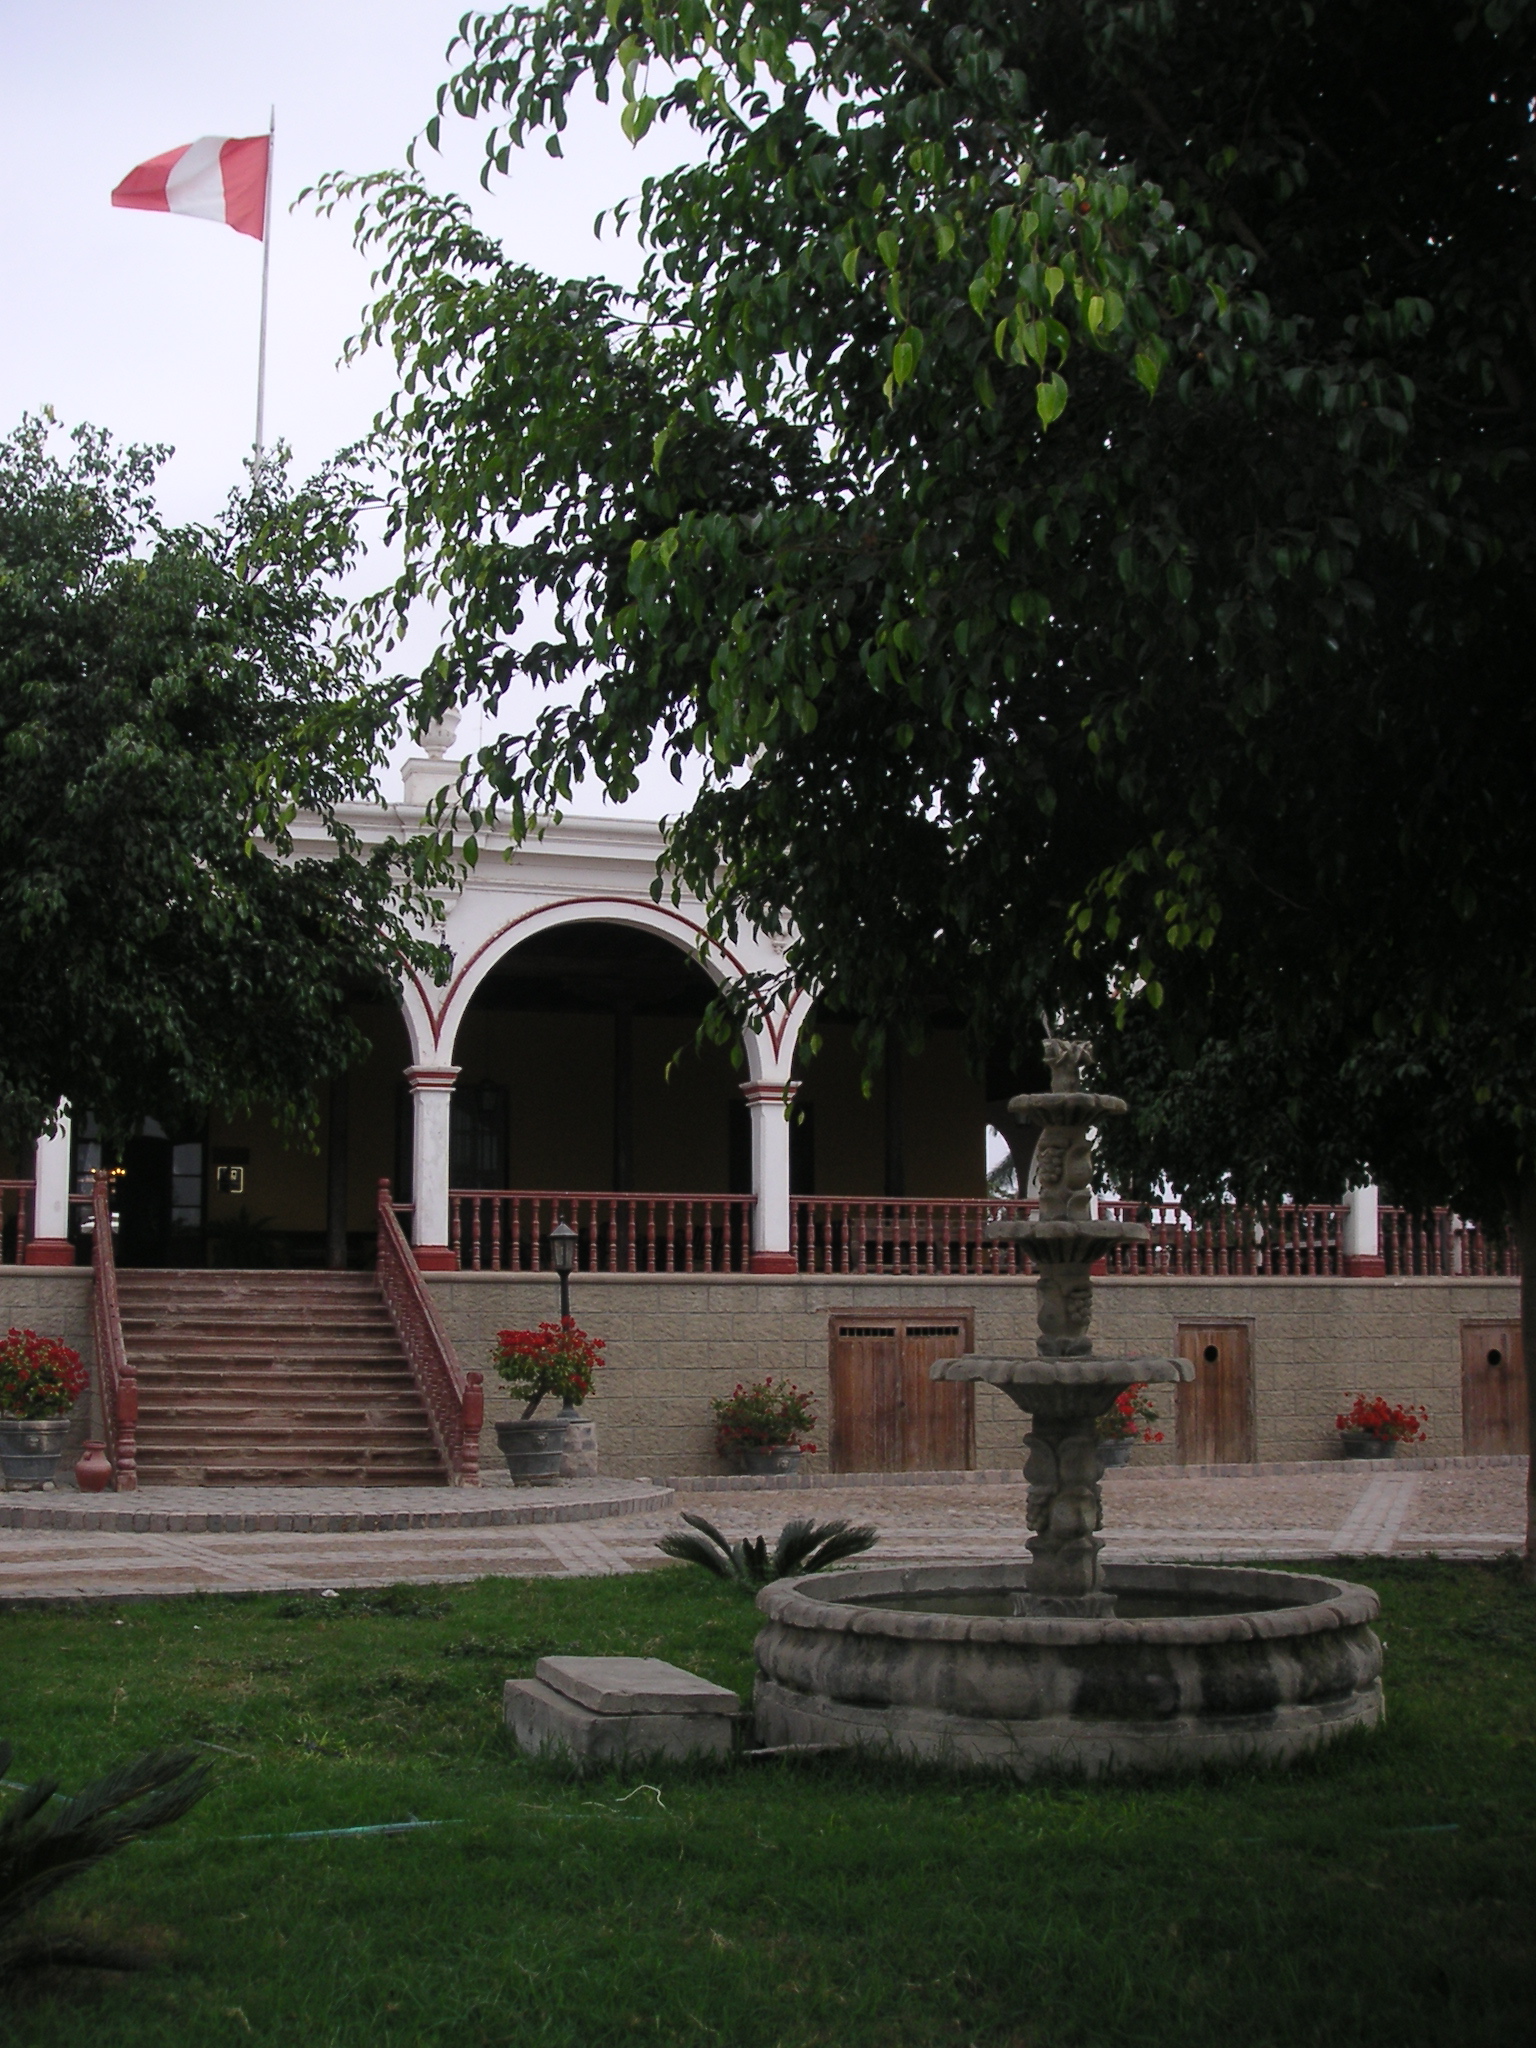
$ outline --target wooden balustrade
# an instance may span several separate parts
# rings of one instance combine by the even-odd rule
[[[548,1270],[546,1242],[550,1229],[561,1219],[577,1231],[579,1271],[614,1273],[736,1273],[750,1271],[753,1196],[635,1192],[586,1193],[561,1191],[456,1190],[450,1192],[450,1239],[462,1270],[533,1272]]]
[[[429,1417],[435,1441],[454,1485],[479,1485],[479,1437],[484,1415],[483,1373],[461,1369],[397,1217],[387,1178],[379,1182],[378,1203],[377,1273],[383,1295]]]
[[[31,1230],[34,1199],[34,1184],[32,1180],[0,1180],[0,1264],[23,1265]]]
[[[577,1229],[580,1271],[736,1273],[750,1270],[752,1196],[462,1189],[450,1194],[450,1234],[461,1269],[534,1273],[548,1269],[546,1242],[550,1227],[561,1218]],[[791,1249],[800,1273],[909,1277],[1002,1277],[1033,1272],[1028,1255],[1016,1243],[989,1241],[987,1225],[1032,1216],[1037,1203],[1005,1198],[906,1199],[800,1196],[791,1201]],[[1261,1205],[1193,1213],[1174,1203],[1144,1204],[1101,1198],[1099,1215],[1148,1224],[1148,1241],[1108,1248],[1102,1269],[1108,1276],[1135,1278],[1341,1278],[1345,1276],[1346,1206],[1339,1203]],[[1514,1247],[1441,1209],[1427,1219],[1383,1205],[1380,1212],[1380,1247],[1388,1275],[1515,1277],[1520,1269]]]
[[[1031,1271],[1028,1260],[1016,1243],[987,1241],[986,1224],[1023,1218],[1033,1213],[1036,1203],[1005,1199],[897,1200],[832,1197],[794,1197],[791,1204],[791,1244],[800,1272],[920,1276],[999,1276]]]
[[[1490,1234],[1443,1208],[1422,1216],[1404,1208],[1383,1206],[1379,1210],[1380,1250],[1389,1277],[1518,1277],[1521,1269],[1514,1241]]]
[[[93,1291],[93,1335],[108,1460],[113,1468],[115,1489],[119,1492],[137,1490],[136,1447],[138,1392],[136,1373],[128,1361],[122,1333],[115,1264],[109,1194],[111,1175],[100,1171],[94,1176],[92,1197]]]

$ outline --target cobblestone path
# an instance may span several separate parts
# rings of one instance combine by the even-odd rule
[[[729,1534],[774,1533],[794,1514],[872,1522],[882,1531],[877,1557],[894,1561],[1008,1559],[1025,1555],[1025,1487],[1013,1480],[984,1484],[822,1487],[812,1492],[657,1493],[657,1508],[578,1521],[465,1522],[530,1496],[488,1486],[478,1495],[414,1492],[412,1508],[444,1507],[452,1526],[361,1529],[356,1518],[379,1511],[378,1491],[275,1494],[187,1495],[204,1508],[292,1519],[297,1501],[313,1523],[328,1506],[332,1527],[243,1530],[0,1528],[0,1599],[105,1598],[221,1591],[301,1590],[470,1580],[483,1576],[584,1576],[634,1572],[662,1564],[654,1542],[686,1509],[704,1514]],[[1491,1558],[1522,1545],[1525,1461],[1464,1467],[1328,1466],[1288,1475],[1210,1476],[1168,1468],[1112,1472],[1105,1481],[1106,1557],[1111,1561],[1295,1561],[1434,1554],[1449,1558]],[[145,1489],[132,1504],[169,1522],[172,1489]]]

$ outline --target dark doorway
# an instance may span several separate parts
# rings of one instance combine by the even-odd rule
[[[934,1382],[929,1373],[934,1361],[973,1350],[973,1316],[969,1308],[912,1312],[853,1312],[834,1315],[831,1324],[831,1469],[838,1472],[971,1469],[974,1465],[974,1388],[970,1383]]]

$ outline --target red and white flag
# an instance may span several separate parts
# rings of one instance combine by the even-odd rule
[[[123,208],[178,213],[219,222],[259,240],[264,238],[270,158],[270,135],[240,138],[206,137],[180,148],[173,149],[132,169],[111,194],[112,205]]]

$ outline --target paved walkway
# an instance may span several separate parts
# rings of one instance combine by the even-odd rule
[[[686,1509],[704,1514],[729,1534],[774,1533],[794,1514],[872,1522],[882,1531],[878,1555],[893,1562],[1024,1557],[1026,1488],[1015,1478],[962,1485],[821,1485],[812,1492],[652,1490],[637,1482],[561,1490],[560,1499],[488,1485],[479,1495],[408,1489],[403,1508],[374,1489],[276,1492],[253,1489],[220,1493],[152,1488],[102,1507],[166,1521],[163,1527],[86,1528],[0,1526],[0,1599],[102,1598],[226,1591],[317,1590],[396,1583],[452,1583],[487,1576],[583,1576],[625,1573],[657,1567],[656,1538]],[[1524,1542],[1524,1460],[1476,1466],[1333,1465],[1279,1475],[1213,1476],[1168,1468],[1111,1472],[1105,1482],[1106,1557],[1111,1561],[1303,1561],[1434,1554],[1459,1559],[1496,1557]],[[188,1514],[207,1518],[201,1529],[168,1526]],[[417,1526],[377,1526],[397,1513],[409,1514]],[[62,1494],[51,1503],[65,1513],[85,1503]],[[562,1510],[582,1519],[543,1519]]]

